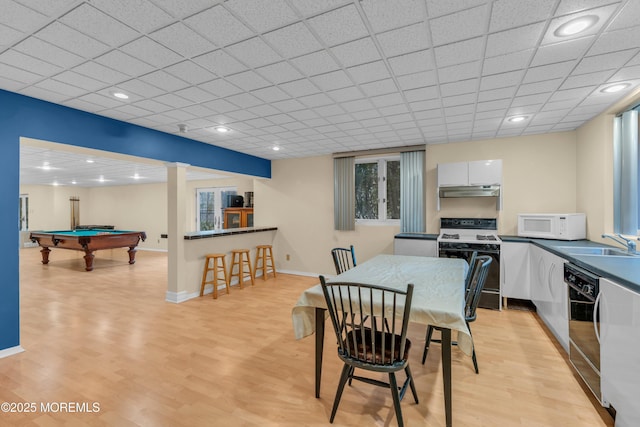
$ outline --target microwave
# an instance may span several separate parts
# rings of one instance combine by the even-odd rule
[[[518,236],[537,238],[565,240],[577,240],[586,238],[586,215],[582,213],[571,213],[567,214],[518,214]]]

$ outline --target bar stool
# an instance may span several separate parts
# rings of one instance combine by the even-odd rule
[[[244,272],[244,265],[247,264],[248,268],[248,274],[251,280],[251,285],[254,286],[254,275],[250,261],[249,249],[234,249],[231,251],[232,257],[232,262],[231,267],[229,273],[229,283],[233,277],[237,275],[240,288],[242,289],[245,275]],[[237,272],[234,273],[235,266],[237,266]]]
[[[267,275],[270,270],[273,274],[273,278],[277,277],[272,251],[272,245],[259,245],[256,246],[255,271],[256,275],[259,270],[262,270],[262,276],[263,280],[267,280]],[[261,265],[259,265],[259,261],[263,261]]]
[[[229,280],[226,273],[225,254],[219,253],[205,254],[205,265],[201,285],[200,296],[203,296],[206,284],[213,284],[213,298],[217,300],[218,292],[218,279],[222,279],[226,286],[227,295],[230,291]],[[211,281],[206,281],[209,270],[213,272],[213,277]],[[209,265],[211,260],[213,260],[213,266]],[[222,278],[218,276],[222,272]]]

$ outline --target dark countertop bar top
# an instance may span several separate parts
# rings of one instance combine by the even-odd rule
[[[515,236],[499,236],[503,242],[527,242],[531,243],[557,255],[578,266],[610,280],[635,292],[640,293],[640,256],[635,257],[621,256],[606,256],[580,255],[570,254],[569,247],[605,247],[621,249],[621,246],[613,246],[598,242],[593,242],[589,240],[581,240],[571,241],[525,238]]]
[[[184,237],[185,240],[194,240],[206,238],[220,237],[234,235],[259,232],[272,231],[278,230],[277,227],[247,227],[245,228],[239,228],[216,230],[196,232],[187,233]]]
[[[395,238],[408,239],[413,239],[432,240],[436,240],[438,236],[438,234],[425,233],[405,232],[406,233],[401,233],[397,234],[394,236]]]

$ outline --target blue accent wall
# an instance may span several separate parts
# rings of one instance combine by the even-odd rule
[[[0,90],[0,201],[0,258],[2,265],[2,279],[0,283],[0,350],[20,345],[19,314],[19,227],[18,214],[20,147],[18,138],[27,137],[71,145],[130,155],[169,162],[180,162],[200,167],[267,178],[271,178],[271,161],[203,143],[186,138],[161,132],[5,91]]]

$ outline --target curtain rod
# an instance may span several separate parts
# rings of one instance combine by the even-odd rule
[[[361,156],[378,155],[385,154],[406,152],[417,151],[426,151],[426,144],[423,145],[405,146],[376,149],[365,150],[346,152],[337,153],[333,153],[333,158],[356,157]]]

